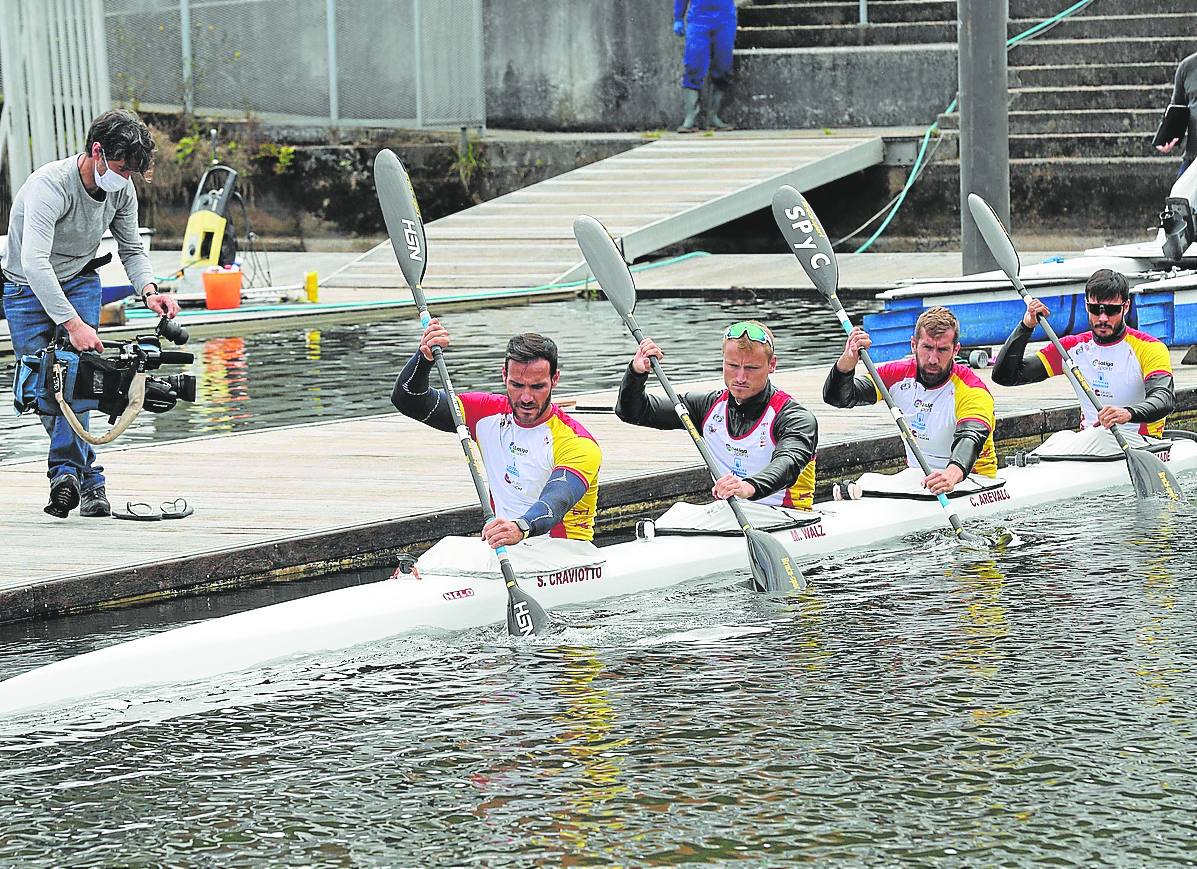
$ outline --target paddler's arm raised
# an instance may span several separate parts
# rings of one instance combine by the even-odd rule
[[[853,377],[862,351],[872,345],[868,333],[859,327],[854,327],[847,337],[844,351],[832,367],[824,386],[823,393],[824,402],[834,407],[848,408],[863,404],[872,404],[878,402],[878,391],[870,377]]]
[[[411,357],[397,378],[391,396],[392,404],[404,415],[442,431],[454,432],[454,423],[446,392],[429,386],[429,377],[433,364],[431,346],[448,347],[449,336],[437,319],[433,319],[425,331],[419,350]]]
[[[662,359],[665,353],[649,338],[644,338],[625,372],[617,397],[614,410],[619,419],[630,424],[661,429],[680,429],[682,424],[666,397],[651,395],[645,390],[651,368],[650,357]],[[698,425],[701,420],[694,420]]]
[[[774,419],[772,429],[775,444],[771,461],[758,472],[744,479],[756,490],[749,500],[758,500],[793,485],[816,453],[818,437],[818,425],[814,414],[797,402],[792,400],[785,403]]]
[[[1040,316],[1048,316],[1049,310],[1040,300],[1029,296],[1026,300],[1027,311],[998,353],[991,376],[994,383],[1005,386],[1014,386],[1043,381],[1051,375],[1038,354],[1033,354],[1024,358],[1024,351]]]

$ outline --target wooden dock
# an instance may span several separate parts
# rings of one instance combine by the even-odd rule
[[[183,521],[138,522],[72,517],[56,521],[42,512],[47,490],[44,460],[0,464],[0,541],[7,556],[0,565],[0,621],[60,614],[218,588],[317,575],[337,570],[392,562],[397,551],[421,546],[447,533],[474,533],[479,525],[473,492],[456,439],[395,414],[101,451],[110,498],[116,508],[135,500],[155,505],[184,496],[196,513]],[[577,415],[603,445],[601,522],[604,526],[710,485],[692,444],[683,432],[660,432],[625,425],[609,412],[614,393],[576,395]],[[780,371],[774,380],[815,412],[820,420],[819,470],[822,487],[869,465],[891,463],[902,455],[891,420],[881,407],[845,411],[826,407],[819,398],[826,368]],[[1065,378],[1016,389],[996,388],[1000,438],[1034,443],[1046,432],[1074,425],[1079,418]],[[1181,352],[1172,353],[1182,411],[1172,418],[1177,427],[1197,428],[1197,367],[1180,365]],[[693,389],[717,388],[719,380],[684,385]]]
[[[424,287],[435,290],[545,287],[588,277],[571,226],[578,215],[589,214],[602,222],[618,241],[628,262],[768,206],[776,189],[786,183],[805,191],[883,162],[883,142],[879,136],[810,135],[785,137],[762,135],[663,138],[426,224],[429,264]],[[325,280],[328,287],[404,288],[403,280],[388,243],[383,243]]]

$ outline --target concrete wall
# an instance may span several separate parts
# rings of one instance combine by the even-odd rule
[[[489,127],[562,131],[650,130],[675,127],[682,117],[680,88],[682,41],[672,33],[672,3],[667,0],[484,0],[484,43]],[[727,111],[727,119],[744,127],[769,128],[911,125],[930,123],[955,95],[957,62],[954,44],[737,51],[734,103]]]
[[[680,88],[682,40],[672,33],[672,3],[667,0],[484,0],[484,43],[488,126],[545,130],[642,130],[674,126],[680,122],[681,99]]]
[[[737,52],[733,108],[729,110],[730,119],[741,126],[753,128],[807,128],[861,126],[914,126],[931,124],[953,99],[957,86],[957,53],[955,44],[928,44],[912,46],[891,46],[791,49],[756,49]]]

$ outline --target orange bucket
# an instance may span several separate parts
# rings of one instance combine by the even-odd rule
[[[206,305],[207,309],[227,309],[239,307],[241,303],[242,273],[239,269],[205,271],[202,275],[202,280],[205,293]]]

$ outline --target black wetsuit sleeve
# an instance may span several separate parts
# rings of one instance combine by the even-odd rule
[[[646,390],[648,375],[636,372],[629,364],[626,370],[618,392],[614,409],[618,419],[631,424],[665,430],[682,428],[682,424],[667,398],[649,394]]]
[[[567,511],[573,507],[586,493],[588,487],[586,482],[575,473],[564,468],[558,468],[553,471],[541,492],[538,500],[522,515],[530,524],[530,536],[545,534],[562,521]]]
[[[864,404],[874,404],[877,400],[877,388],[870,377],[854,377],[853,373],[842,373],[833,363],[823,389],[823,401],[832,407],[848,408]]]
[[[442,431],[453,432],[455,427],[447,393],[442,390],[430,388],[429,375],[434,363],[423,357],[420,352],[416,352],[407,363],[397,378],[391,396],[392,404],[404,415]]]
[[[618,418],[626,423],[665,430],[682,429],[683,425],[674,408],[666,397],[649,394],[645,389],[649,375],[636,373],[629,364],[619,389],[614,409]],[[723,391],[718,390],[710,393],[682,393],[679,397],[696,427],[701,427],[704,418]]]
[[[948,463],[958,465],[967,477],[971,472],[990,434],[990,427],[977,420],[970,419],[959,421],[955,429],[951,452]]]
[[[1020,321],[997,355],[992,373],[992,381],[1005,387],[1040,382],[1048,378],[1049,373],[1036,353],[1025,357],[1024,352],[1033,330],[1029,329]]]
[[[1156,422],[1174,411],[1175,407],[1174,379],[1170,374],[1160,373],[1147,378],[1144,383],[1146,393],[1143,401],[1127,407],[1132,422],[1147,423]]]
[[[755,487],[755,493],[750,500],[759,500],[794,484],[817,450],[818,426],[815,415],[798,403],[792,400],[785,403],[773,421],[772,432],[775,444],[771,461],[758,472],[745,479]]]

